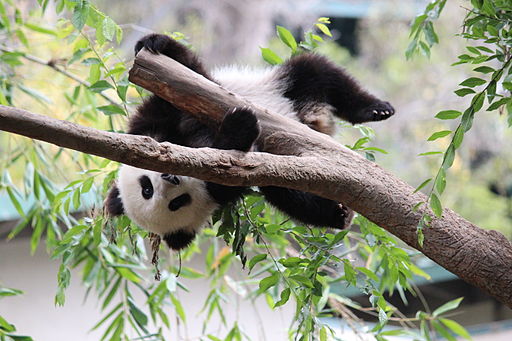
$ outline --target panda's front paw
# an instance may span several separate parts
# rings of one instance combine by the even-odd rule
[[[134,47],[136,56],[142,48],[146,48],[148,50],[153,53],[159,53],[164,54],[168,48],[169,44],[177,43],[173,39],[166,35],[160,34],[150,34],[145,36],[138,41]]]
[[[346,206],[340,203],[339,202],[338,206],[340,210],[342,222],[342,229],[346,229],[347,228],[351,225],[353,218],[355,214],[353,210]]]
[[[260,130],[257,118],[253,111],[245,106],[241,108],[235,108],[227,112],[224,118],[216,138],[214,145],[215,148],[224,149],[232,149],[244,151],[248,151],[251,147],[259,135]]]
[[[388,102],[381,101],[383,102],[378,102],[367,107],[362,110],[362,116],[366,116],[368,121],[376,121],[385,120],[395,114],[395,110],[391,104]]]

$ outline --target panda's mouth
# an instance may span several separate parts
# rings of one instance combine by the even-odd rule
[[[191,204],[191,196],[187,193],[185,193],[175,198],[170,201],[168,207],[170,211],[176,211],[183,207],[188,205]]]

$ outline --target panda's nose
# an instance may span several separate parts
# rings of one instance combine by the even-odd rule
[[[166,173],[162,173],[161,176],[162,179],[169,182],[170,183],[174,185],[179,185],[180,183],[179,177],[177,176]]]

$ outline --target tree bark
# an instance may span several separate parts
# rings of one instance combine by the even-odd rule
[[[225,90],[165,56],[153,55],[143,50],[139,54],[130,73],[130,80],[171,102],[176,106],[210,123],[219,122],[229,108],[247,106],[254,110],[263,129],[257,143],[262,151],[245,153],[204,148],[189,148],[168,143],[158,143],[147,137],[109,133],[29,113],[19,109],[0,106],[0,129],[135,166],[152,170],[190,176],[227,185],[273,185],[310,192],[345,204],[410,245],[464,280],[482,289],[512,309],[512,245],[501,233],[481,229],[446,208],[441,218],[435,218],[429,227],[424,229],[425,242],[421,248],[417,243],[416,227],[423,214],[434,214],[424,205],[414,212],[412,206],[427,199],[422,193],[415,193],[413,188],[380,167],[341,145],[331,138],[294,121],[268,112]]]

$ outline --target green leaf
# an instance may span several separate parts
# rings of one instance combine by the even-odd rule
[[[485,74],[490,73],[495,71],[494,69],[488,66],[481,66],[476,68],[472,71],[483,73]]]
[[[439,322],[434,320],[432,323],[436,331],[443,337],[447,340],[450,341],[457,341],[455,337],[446,330]]]
[[[472,77],[470,78],[469,78],[460,83],[459,85],[469,87],[474,87],[482,85],[486,83],[486,81],[482,79],[476,77]]]
[[[55,30],[42,27],[34,24],[28,23],[24,23],[24,26],[31,30],[36,32],[54,36],[56,37],[57,36],[57,32]]]
[[[433,311],[432,316],[435,317],[439,316],[446,312],[456,309],[460,304],[463,299],[463,296],[459,298],[455,299],[448,302],[439,307]]]
[[[440,167],[439,172],[439,173],[436,179],[435,186],[437,191],[440,195],[443,193],[446,186],[446,174],[444,169]]]
[[[439,131],[432,134],[427,140],[428,141],[433,141],[437,139],[445,137],[451,134],[453,132],[450,130],[442,130],[444,131]]]
[[[277,28],[277,33],[281,41],[285,44],[292,49],[292,53],[296,53],[295,52],[297,48],[297,43],[290,31],[283,27],[278,25],[276,28]]]
[[[23,291],[17,289],[2,287],[0,287],[0,297],[3,296],[15,296],[23,294]]]
[[[305,276],[301,275],[294,275],[289,278],[292,279],[296,281],[309,288],[313,288],[314,287],[313,284],[310,279]]]
[[[441,217],[442,215],[442,208],[441,203],[438,197],[435,193],[432,193],[430,199],[430,206],[437,217]]]
[[[375,282],[379,282],[379,279],[377,275],[372,271],[366,268],[362,267],[357,267],[356,269],[364,274],[369,278],[375,281]]]
[[[284,305],[289,299],[291,291],[290,288],[286,288],[281,292],[280,296],[280,300],[279,301],[275,303],[274,308]]]
[[[62,239],[61,244],[65,244],[70,242],[73,237],[77,235],[82,233],[84,230],[88,229],[88,226],[86,225],[77,225],[73,227],[65,233]]]
[[[472,339],[470,335],[465,328],[458,323],[452,320],[441,318],[440,321],[448,328],[453,332],[458,335],[468,340]]]
[[[4,340],[3,339],[2,334],[3,336],[5,331],[6,332],[8,333],[16,331],[16,330],[15,326],[9,323],[1,316],[0,317],[0,339]]]
[[[413,193],[416,193],[426,186],[432,179],[433,178],[430,178],[424,181],[417,187]]]
[[[180,318],[183,322],[186,322],[186,316],[185,312],[181,303],[175,296],[171,294],[170,297],[173,304],[175,308],[176,312]]]
[[[505,98],[502,98],[499,100],[491,104],[487,109],[487,111],[492,111],[497,109],[504,105],[508,104],[511,100],[511,98],[509,97]]]
[[[148,318],[145,313],[144,313],[133,303],[131,299],[128,299],[129,308],[130,314],[134,319],[138,326],[146,332],[146,327],[148,322]]]
[[[322,326],[322,327],[319,334],[320,341],[327,341],[327,328],[326,326]]]
[[[268,63],[272,65],[276,65],[284,63],[283,62],[283,60],[274,52],[268,48],[260,48],[263,59]]]
[[[283,266],[290,268],[291,267],[295,267],[302,262],[306,260],[303,259],[298,257],[290,257],[288,258],[279,260],[280,263],[284,265]]]
[[[453,138],[453,144],[455,149],[459,148],[462,143],[464,136],[464,130],[461,124],[461,127],[457,128]]]
[[[455,149],[453,145],[450,145],[446,151],[443,160],[442,167],[445,169],[447,169],[451,167],[453,163],[455,156]]]
[[[25,215],[22,207],[20,203],[17,198],[17,196],[10,186],[6,186],[5,189],[7,192],[11,202],[16,209],[21,218],[22,217]]]
[[[116,105],[104,105],[106,106],[101,106],[97,108],[97,109],[103,113],[108,116],[111,115],[115,115],[119,114],[121,115],[125,115],[125,113],[124,109]]]
[[[267,258],[267,254],[259,254],[255,256],[249,261],[249,271],[253,269],[256,264],[266,259]]]
[[[73,13],[71,21],[73,25],[79,31],[82,29],[86,22],[88,17],[89,11],[89,5],[88,1],[84,0],[81,0],[75,7]]]
[[[432,151],[430,152],[426,152],[418,154],[418,156],[425,156],[436,155],[443,154],[443,152],[439,151]]]
[[[141,279],[138,275],[131,270],[127,268],[121,267],[115,267],[116,271],[124,278],[134,283],[140,283]]]
[[[99,80],[99,81],[89,86],[89,89],[94,92],[98,93],[108,89],[112,89],[114,88],[111,84],[104,80]]]
[[[279,275],[276,271],[276,273],[263,279],[259,282],[259,288],[260,292],[264,292],[265,291],[271,287],[277,284],[279,280]]]
[[[112,41],[114,37],[116,29],[116,25],[115,23],[110,17],[106,16],[103,21],[101,26],[103,35],[108,41]]]
[[[321,23],[314,24],[321,32],[330,37],[332,37],[332,35],[329,29],[325,24]]]
[[[117,281],[115,281],[109,292],[103,301],[101,309],[105,309],[111,301],[115,294],[117,293],[122,280],[122,277],[118,277]]]
[[[281,230],[281,225],[275,224],[267,224],[266,226],[265,224],[265,228],[267,232],[267,233],[274,234]],[[263,208],[264,208],[263,204],[262,207]],[[259,214],[261,211],[257,213]]]
[[[329,244],[329,248],[330,247],[337,245],[349,232],[348,230],[344,230],[337,233],[336,234],[333,239]]]
[[[49,98],[40,92],[36,90],[26,87],[20,84],[18,84],[18,88],[28,95],[40,102],[43,103],[47,104],[51,104],[53,103],[50,98]]]
[[[469,94],[471,94],[475,93],[475,91],[469,88],[464,88],[454,91],[455,95],[456,93],[459,97],[463,97]]]
[[[449,120],[454,119],[458,117],[463,114],[459,111],[453,110],[446,110],[438,113],[435,117],[442,120]]]

